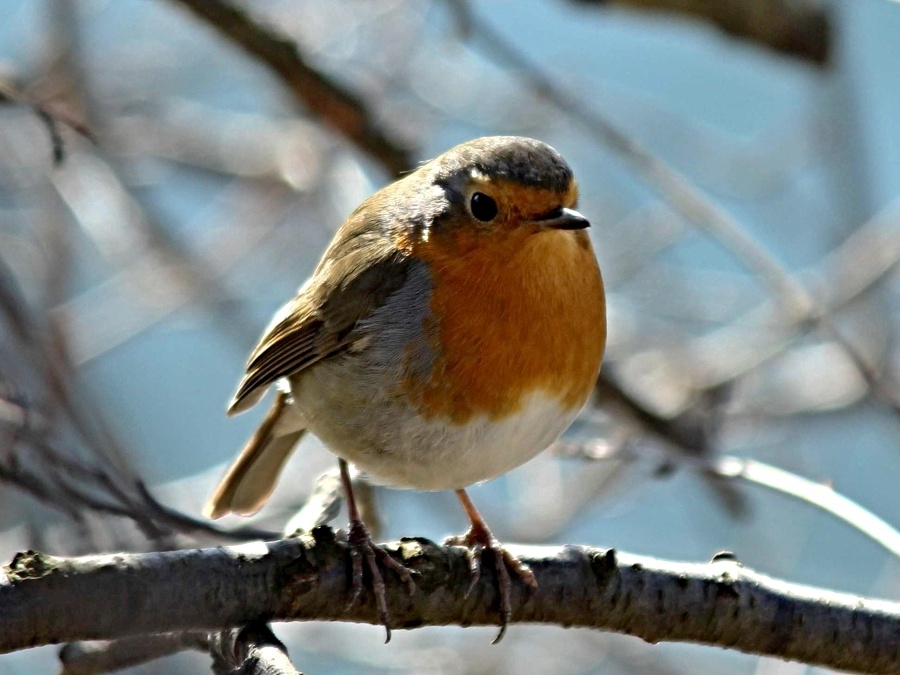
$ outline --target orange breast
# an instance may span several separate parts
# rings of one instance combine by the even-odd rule
[[[516,413],[527,395],[539,390],[558,398],[566,408],[581,407],[592,390],[604,350],[606,334],[605,302],[602,280],[589,239],[584,231],[548,231],[535,234],[512,233],[486,245],[483,238],[462,241],[457,238],[452,248],[435,239],[412,243],[413,254],[429,264],[433,283],[431,307],[435,319],[432,328],[437,358],[429,383],[409,379],[404,384],[405,390],[425,417],[443,417],[461,423],[481,414],[498,420]]]

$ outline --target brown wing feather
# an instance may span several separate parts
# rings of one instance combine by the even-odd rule
[[[271,337],[271,333],[266,335],[248,363],[247,370],[229,407],[229,414],[240,412],[254,404],[258,398],[250,395],[281,378],[308,367],[328,354],[316,341],[322,333],[323,322],[313,319],[297,324],[293,330],[282,330],[275,337]]]
[[[404,283],[410,263],[407,255],[399,251],[383,227],[368,228],[358,211],[341,229],[325,254],[312,279],[286,309],[284,317],[267,331],[249,359],[247,370],[229,407],[229,415],[243,412],[258,401],[267,386],[284,377],[297,373],[325,358],[329,358],[344,351],[356,338],[353,331],[358,322],[368,316]]]

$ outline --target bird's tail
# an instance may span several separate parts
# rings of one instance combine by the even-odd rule
[[[271,495],[279,475],[292,450],[306,431],[297,428],[284,429],[282,416],[288,401],[288,394],[279,391],[276,399],[262,423],[248,441],[238,457],[231,466],[204,508],[204,515],[215,520],[229,513],[247,516],[259,510]]]

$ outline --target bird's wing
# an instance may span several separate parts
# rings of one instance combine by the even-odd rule
[[[367,317],[404,284],[411,264],[411,259],[396,247],[388,237],[376,228],[367,227],[361,218],[351,219],[341,229],[324,256],[312,278],[282,310],[249,358],[245,374],[228,409],[229,415],[242,412],[256,403],[270,384],[344,351],[355,338],[352,331],[359,321]]]

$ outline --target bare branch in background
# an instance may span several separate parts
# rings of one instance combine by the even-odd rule
[[[838,492],[830,485],[815,482],[790,472],[756,460],[727,456],[708,458],[687,456],[681,459],[682,465],[729,482],[743,481],[767,488],[818,508],[835,518],[844,522],[880,546],[896,558],[900,560],[900,533],[887,522]],[[552,450],[561,456],[584,459],[591,461],[606,461],[615,459],[634,460],[641,459],[641,454],[625,444],[612,447],[592,441],[585,443],[558,443]],[[671,439],[665,431],[661,438]]]
[[[758,43],[775,51],[820,65],[827,65],[832,49],[832,23],[826,3],[816,0],[719,0],[712,2],[705,0],[573,0],[581,4],[603,6],[621,6],[631,9],[680,14],[710,23],[731,36]]]
[[[217,634],[211,644],[210,649],[214,657],[213,672],[217,675],[302,675],[291,662],[284,644],[280,642],[265,623],[253,622],[239,629],[235,629]]]
[[[881,546],[895,557],[900,559],[900,533],[885,521],[836,491],[829,485],[819,484],[784,470],[755,460],[732,457],[721,457],[716,464],[716,472],[724,478],[740,479],[768,488],[810,504],[843,521]]]
[[[207,633],[200,631],[192,632],[149,634],[108,641],[76,642],[68,643],[59,649],[59,658],[62,668],[59,675],[99,675],[138,665],[189,649],[205,651],[209,648]]]
[[[390,138],[377,122],[367,103],[309,65],[293,40],[277,32],[274,28],[260,24],[247,11],[226,0],[169,0],[186,8],[271,69],[287,86],[298,102],[323,121],[334,128],[377,161],[386,167],[390,174],[397,175],[414,167],[413,155],[395,139]]]
[[[212,634],[202,631],[191,631],[142,635],[111,640],[76,642],[69,643],[60,648],[59,657],[62,668],[59,675],[99,675],[146,663],[187,650],[209,652],[213,657],[213,672],[222,675],[301,675],[291,664],[284,646],[265,624],[251,622],[246,626]]]
[[[8,415],[2,416],[5,446],[0,457],[0,479],[25,491],[34,498],[78,521],[87,511],[132,521],[155,546],[173,546],[177,533],[193,537],[215,535],[241,540],[273,534],[256,528],[233,533],[160,504],[152,496],[131,465],[129,453],[94,404],[71,360],[67,317],[61,311],[49,314],[49,331],[43,327],[43,317],[29,307],[11,271],[0,258],[0,315],[12,336],[5,342],[20,373],[16,379],[0,372],[0,381],[5,390],[0,396]],[[136,230],[138,235],[118,250],[121,257],[133,257],[140,252],[131,250],[137,238],[167,267],[155,266],[143,280],[147,288],[175,285],[187,299],[199,298],[229,331],[241,332],[241,320],[218,277],[174,235],[127,186],[116,160],[108,155],[106,164],[94,161],[88,165],[108,192],[102,195],[117,204],[128,204],[127,217],[115,224],[114,230]],[[57,77],[77,84],[75,97],[83,99],[85,110],[98,110],[80,64],[76,19],[67,3],[55,3],[58,47],[65,56]],[[55,210],[51,222],[57,236],[45,238],[60,245],[49,247],[47,270],[49,304],[54,305],[66,294],[69,223]],[[58,194],[73,207],[76,223],[79,211],[74,189]],[[25,384],[40,391],[40,403],[29,401]],[[98,191],[90,191],[79,198],[96,205]],[[256,331],[244,322],[244,337],[251,340]],[[103,115],[95,114],[98,129],[106,129]],[[129,549],[139,545],[134,542],[119,541],[117,545]]]
[[[222,303],[228,294],[223,285],[223,278],[273,236],[284,214],[284,189],[278,186],[260,190],[248,190],[244,185],[236,185],[233,190],[225,190],[222,198],[212,205],[221,216],[217,221],[217,228],[203,228],[194,246],[182,248],[179,259],[157,249],[141,249],[138,256],[129,248],[129,260],[113,260],[122,269],[95,286],[51,309],[51,315],[64,317],[69,328],[71,357],[75,366],[82,366],[123,345],[177,312],[193,305],[219,321],[225,335],[243,348],[256,333],[245,322],[233,323],[226,320],[231,312],[222,313]],[[195,265],[209,273],[206,281],[220,286],[215,294],[204,293],[187,279],[182,269]],[[79,218],[82,197],[73,195],[73,212],[79,224],[86,230],[92,229]],[[108,188],[115,183],[106,182]]]
[[[63,112],[56,110],[45,104],[32,99],[28,96],[18,91],[11,85],[0,81],[0,103],[9,102],[29,106],[44,124],[46,128],[50,139],[54,165],[60,166],[66,158],[65,143],[59,128],[60,123],[70,128],[93,143],[96,143],[96,139],[86,125]]]
[[[87,447],[87,456],[80,456],[58,439],[58,432],[42,412],[36,411],[15,392],[0,371],[0,381],[10,392],[5,396],[0,395],[0,427],[5,427],[5,446],[0,454],[0,479],[18,487],[39,500],[72,516],[84,509],[130,519],[142,528],[149,539],[159,540],[177,531],[232,536],[242,540],[264,534],[253,530],[233,533],[207,522],[164,507],[154,500],[130,466],[118,443],[105,429],[88,404],[85,392],[74,393],[78,384],[75,372],[64,360],[65,352],[54,348],[42,335],[13,278],[0,259],[0,314],[12,330],[20,366],[29,365],[39,378],[47,377],[45,390],[53,404],[64,416],[66,425],[77,432],[76,438]]]
[[[830,317],[835,317],[852,302],[876,288],[889,278],[900,262],[900,210],[895,202],[862,225],[812,267],[795,275],[813,297],[819,299],[823,311]],[[713,388],[735,383],[772,361],[796,344],[809,327],[800,317],[782,317],[774,301],[768,300],[728,324],[694,340],[688,349],[695,354],[703,354],[703,370],[697,374],[693,386],[700,388]],[[848,356],[844,343],[835,342],[835,347],[842,353],[849,368],[859,372],[861,367]],[[860,347],[856,347],[857,358],[867,364],[883,361]],[[860,396],[847,398],[848,404],[865,394],[867,384],[864,377],[859,383]],[[833,371],[838,371],[841,353],[830,359]],[[880,382],[880,390],[889,396],[893,396],[887,382]],[[748,327],[765,327],[765,335],[761,336]],[[881,379],[881,374],[870,372],[869,378]],[[792,413],[803,409],[800,405],[793,408]],[[868,372],[873,366],[863,365]]]

